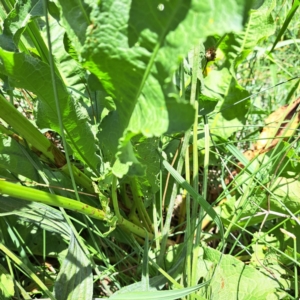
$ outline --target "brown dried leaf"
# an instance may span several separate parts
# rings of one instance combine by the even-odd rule
[[[284,139],[285,140],[293,135],[299,126],[300,116],[300,112],[297,110],[300,104],[300,97],[291,104],[283,106],[279,108],[265,119],[266,126],[263,129],[257,142],[253,147],[260,153],[264,153],[274,148],[280,140]]]

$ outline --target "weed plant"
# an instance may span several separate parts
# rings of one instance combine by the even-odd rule
[[[17,1],[1,0],[0,5],[1,27],[0,48],[0,299],[94,299],[98,298],[129,299],[298,299],[300,182],[299,177],[299,70],[299,1],[182,1],[128,1],[124,0],[82,1],[63,0]]]

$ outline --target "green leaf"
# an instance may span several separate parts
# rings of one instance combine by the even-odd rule
[[[146,169],[146,176],[138,178],[139,182],[140,182],[143,193],[145,196],[149,192],[154,193],[158,191],[159,189],[158,175],[160,170],[160,158],[158,154],[158,148],[159,138],[151,138],[147,139],[141,138],[136,144],[135,142],[135,147],[137,155],[140,161]]]
[[[73,45],[68,37],[66,33],[64,35],[63,41],[64,47],[66,51],[75,61],[79,61],[77,52],[76,51]]]
[[[35,281],[35,282],[41,289],[51,300],[55,300],[54,296],[53,295],[49,290],[47,287],[31,269],[16,255],[11,251],[2,243],[0,243],[0,250],[5,253],[5,255],[27,274],[31,279]]]
[[[231,67],[231,71],[234,76],[238,66],[253,50],[257,45],[269,36],[275,32],[275,24],[271,14],[276,4],[276,0],[267,0],[259,8],[250,10],[249,14],[249,18],[246,26],[244,30],[240,34],[230,33],[224,38],[219,46],[226,56],[226,60],[223,67]]]
[[[64,27],[63,29],[57,21],[53,21],[50,23],[51,47],[52,53],[55,59],[56,66],[63,81],[66,87],[70,87],[79,92],[76,94],[73,93],[73,97],[78,96],[80,92],[84,92],[85,86],[85,80],[86,72],[81,66],[74,58],[76,55],[72,49],[69,49],[70,53],[67,53],[65,49],[65,41],[66,37]],[[46,32],[44,34],[46,37]]]
[[[300,170],[300,158],[297,154],[297,148],[293,148],[290,143],[283,141],[282,141],[278,144],[277,144],[276,148],[266,153],[267,158],[265,159],[271,159],[276,156],[277,156],[277,158],[274,162],[270,169],[270,174],[274,174],[278,173],[279,177],[293,178],[299,174]],[[280,166],[280,169],[278,169],[278,166]]]
[[[55,209],[50,206],[44,204],[33,202],[28,203],[22,200],[16,199],[12,197],[5,197],[1,195],[0,199],[1,207],[1,212],[10,214],[15,215],[32,223],[34,223],[44,229],[52,233],[56,233],[65,238],[69,238],[70,234],[70,230],[68,225],[65,220],[61,212]]]
[[[255,174],[255,170],[257,166],[257,162],[253,162],[253,164],[250,164],[250,162],[237,147],[233,145],[228,143],[227,145],[226,143],[226,148],[235,158],[245,166],[244,169],[245,170],[249,172],[251,174]]]
[[[217,99],[208,97],[202,94],[200,95],[199,96],[199,100],[198,98],[199,104],[199,110],[198,114],[204,116],[202,115],[206,115],[212,112],[215,108],[218,102],[218,100]]]
[[[49,206],[37,203],[28,203],[21,200],[10,197],[9,199],[1,195],[0,200],[1,207],[0,212],[1,216],[5,216],[6,220],[10,225],[22,238],[23,243],[35,255],[43,256],[45,249],[43,249],[43,243],[41,237],[43,229],[49,232],[47,235],[47,240],[46,255],[49,256],[58,256],[57,255],[63,259],[65,255],[65,251],[67,248],[65,241],[69,239],[69,228],[60,211],[57,210]],[[6,246],[13,251],[20,251],[20,245],[15,243],[8,237],[7,226],[6,223],[1,226],[4,238],[6,239]]]
[[[149,279],[149,285],[148,290],[156,291],[161,289],[165,286],[167,282],[173,286],[180,286],[174,278],[176,278],[178,273],[182,272],[182,267],[185,262],[186,258],[186,250],[184,245],[179,247],[170,247],[170,248],[167,254],[166,261],[166,266],[168,269],[167,273],[161,269],[159,275],[153,277]],[[140,281],[129,285],[125,286],[114,294],[115,297],[119,294],[124,294],[134,292],[145,291],[145,285]],[[156,259],[158,253],[154,253],[149,249],[149,257],[151,260],[151,257]],[[172,254],[176,255],[176,259],[170,261]],[[209,282],[206,282],[202,285],[204,286],[209,284]],[[156,265],[154,270],[158,270],[159,267]],[[170,251],[172,253],[170,256]]]
[[[26,143],[27,142],[31,148],[41,159],[50,164],[53,164],[57,166],[62,167],[66,164],[66,160],[64,155],[49,140],[22,114],[9,102],[0,94],[0,104],[1,108],[0,113],[1,118],[15,130],[20,136],[14,134],[14,132],[5,128],[4,126],[1,126],[1,132],[13,138],[21,144],[27,147]],[[25,138],[26,142],[24,142]]]
[[[5,268],[1,265],[0,266],[0,299],[11,299],[14,295],[15,294],[14,287],[14,282],[12,277],[11,276]]]
[[[224,139],[226,139],[241,128],[241,126],[245,124],[246,118],[246,114],[248,110],[249,99],[244,101],[249,95],[249,92],[240,86],[235,79],[229,72],[228,68],[224,68],[219,71],[215,70],[211,71],[205,79],[205,89],[204,93],[208,96],[213,98],[220,99],[215,109],[216,113],[214,117],[210,122],[211,133],[216,135]]]
[[[88,7],[87,2],[79,8],[76,1],[60,1],[62,11],[66,13],[64,22],[68,24],[66,28],[69,37],[79,49],[84,66],[97,75],[107,92],[115,101],[118,113],[108,115],[102,126],[101,140],[111,140],[108,149],[115,157],[118,143],[121,147],[117,150],[120,157],[131,137],[140,133],[147,137],[158,136],[167,132],[185,131],[191,126],[194,116],[193,108],[179,98],[177,91],[170,78],[181,60],[195,43],[209,35],[217,33],[222,34],[227,31],[241,30],[243,18],[243,1],[231,1],[230,6],[219,1],[214,3],[197,1],[187,3],[181,0],[173,1],[135,1],[119,0],[102,2],[100,6]],[[113,128],[113,134],[109,133],[109,137],[105,137],[106,128]],[[77,27],[79,15],[81,16],[81,28]],[[215,22],[222,15],[221,22]],[[74,7],[78,7],[80,15]],[[118,171],[118,177],[123,175]],[[70,10],[71,2],[74,6]]]
[[[216,213],[210,204],[200,195],[198,193],[191,185],[187,183],[187,181],[165,160],[163,160],[163,164],[168,171],[181,186],[197,201],[198,201],[201,206],[205,211],[212,219],[218,227],[220,230],[220,234],[223,239],[224,231],[222,223],[222,222],[220,218]]]
[[[83,45],[86,38],[86,31],[89,25],[92,29],[94,25],[92,24],[89,16],[91,11],[92,7],[98,4],[94,1],[89,0],[85,1],[71,0],[66,1],[57,1],[57,7],[60,11],[61,15],[61,20],[60,20],[65,28],[69,38],[72,42],[75,50],[79,51]]]
[[[7,75],[15,86],[29,90],[36,94],[39,98],[38,107],[38,118],[39,122],[37,125],[41,128],[50,128],[60,133],[59,124],[55,106],[50,69],[49,66],[41,61],[22,53],[13,53],[0,49],[0,73]],[[67,133],[67,140],[75,154],[95,170],[100,161],[96,153],[96,147],[94,137],[89,126],[86,112],[84,108],[74,103],[61,80],[56,76],[56,83],[57,89],[64,127]]]
[[[40,16],[44,15],[44,0],[17,0],[15,6],[10,12],[7,17],[4,21],[3,27],[3,35],[10,39],[13,39],[15,45],[17,48],[21,35],[25,29],[27,24],[33,19]],[[8,50],[14,50],[5,43],[0,42],[0,46]]]
[[[279,287],[279,283],[270,277],[258,271],[254,268],[246,265],[242,262],[230,255],[226,255],[222,254],[218,251],[211,248],[205,247],[203,258],[205,263],[201,265],[207,273],[206,277],[210,277],[212,275],[207,270],[212,270],[212,267],[208,269],[206,264],[211,262],[216,266],[210,285],[212,295],[214,295],[214,299],[237,299],[246,300],[255,299],[259,300],[272,299],[276,299],[276,291]],[[221,254],[222,256],[221,262],[220,260]]]
[[[281,39],[284,33],[287,29],[289,24],[293,18],[293,17],[300,5],[300,1],[298,0],[294,1],[293,0],[293,5],[288,14],[285,20],[283,25],[282,25],[280,30],[276,38],[270,51],[271,52],[273,51],[277,44]]]
[[[266,193],[264,188],[259,187],[255,189],[247,199],[247,203],[241,206],[241,201],[245,201],[241,195],[238,199],[234,196],[227,200],[221,207],[221,211],[220,215],[224,223],[228,224],[228,220],[231,220],[236,213],[242,209],[240,217],[243,221],[238,221],[238,228],[245,225],[250,226],[254,224],[259,224],[264,220],[265,216],[264,214],[255,214],[259,211],[259,207],[265,210],[271,210],[271,213],[267,215],[269,220],[278,218],[278,214],[273,214],[272,212],[293,216],[295,214],[300,210],[300,204],[298,194],[300,191],[300,182],[292,178],[278,177],[272,184],[270,188],[270,198]],[[234,223],[234,228],[237,228]],[[269,206],[269,200],[270,202],[270,209]]]
[[[10,198],[10,202],[6,197],[0,197],[1,207],[1,211],[16,215],[20,217],[36,224],[46,230],[53,233],[57,233],[63,237],[70,238],[70,242],[68,252],[61,266],[55,286],[56,299],[92,299],[93,288],[92,273],[92,269],[89,261],[71,231],[61,212],[47,205],[36,203],[25,203],[21,200]]]
[[[71,234],[71,239],[67,255],[66,256],[61,267],[55,283],[55,293],[56,299],[61,300],[70,300],[85,299],[87,300],[92,299],[93,293],[93,277],[92,270],[89,259],[85,255],[73,234]]]
[[[0,134],[0,166],[1,174],[3,169],[8,169],[12,173],[16,174],[21,175],[32,180],[37,181],[39,177],[38,174],[30,162],[25,155],[25,149],[14,140],[10,138],[5,137],[4,135]]]
[[[273,193],[271,196],[271,209],[281,212],[287,213],[286,207],[293,213],[297,213],[300,209],[300,201],[299,197],[300,189],[300,182],[294,178],[290,178],[278,177],[272,184],[271,190]]]
[[[128,174],[130,176],[144,176],[145,174],[145,170],[139,162],[135,156],[131,142],[130,141],[123,147],[122,151],[117,159],[114,164],[112,170],[114,174],[118,177],[123,177],[124,174]]]

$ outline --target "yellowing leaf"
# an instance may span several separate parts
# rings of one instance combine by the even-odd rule
[[[300,103],[300,97],[291,104],[283,106],[278,109],[267,117],[265,121],[267,125],[264,127],[256,144],[254,145],[255,149],[262,153],[266,152],[272,149],[277,145],[279,141],[283,139],[285,140],[290,137],[294,134],[299,125],[300,117],[300,112],[297,111]]]
[[[1,272],[0,279],[0,288],[1,292],[0,293],[2,294],[8,299],[14,296],[14,285],[13,280],[6,270],[2,268],[0,268],[0,274]]]

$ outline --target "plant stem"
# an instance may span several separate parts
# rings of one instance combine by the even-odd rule
[[[175,181],[173,185],[170,201],[166,217],[164,226],[162,232],[162,236],[161,249],[160,254],[158,258],[158,264],[161,265],[162,261],[165,256],[165,252],[167,244],[168,235],[170,228],[173,211],[176,197],[178,192],[178,182]],[[188,148],[189,144],[190,135],[190,131],[187,131],[185,135],[183,141],[182,146],[178,160],[177,168],[177,172],[181,174],[182,169],[184,164],[184,160],[185,154]]]
[[[198,149],[197,145],[198,135],[197,133],[198,129],[198,96],[199,92],[198,83],[198,77],[200,62],[200,42],[194,47],[193,60],[193,67],[191,87],[190,103],[195,106],[195,116],[193,126],[193,182],[193,187],[198,194],[199,186],[199,178]],[[194,234],[193,230],[197,224],[198,229],[197,219],[198,215],[199,205],[195,198],[194,200],[193,198],[191,222],[188,239],[188,251],[187,255],[190,261],[189,263],[191,266],[197,263],[199,247],[198,243],[193,243],[194,238]],[[189,280],[188,285],[191,286],[195,280],[197,271],[197,268],[191,268],[191,272],[192,272],[188,278]],[[188,299],[192,299],[192,295],[190,295]]]
[[[103,221],[109,221],[109,220],[103,211],[94,207],[88,205],[78,201],[70,199],[69,198],[52,194],[27,187],[21,186],[16,184],[10,183],[4,180],[0,180],[0,193],[4,194],[24,200],[37,202],[50,205],[52,206],[61,207],[84,214]]]
[[[146,210],[143,202],[142,201],[142,194],[139,188],[137,180],[134,176],[130,181],[130,185],[134,201],[135,202],[139,217],[142,222],[141,226],[142,225],[145,226],[146,230],[150,232],[152,231],[152,223],[150,218]]]

